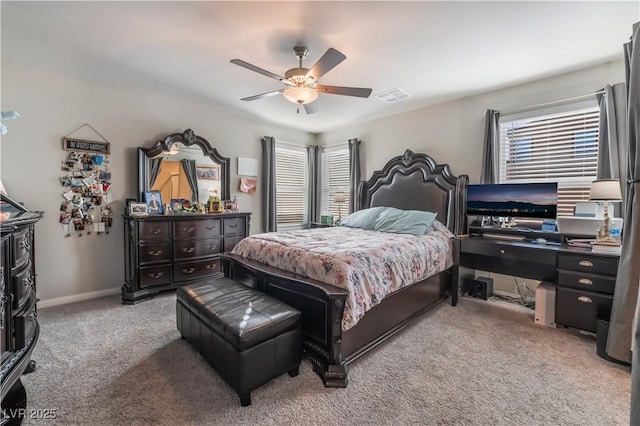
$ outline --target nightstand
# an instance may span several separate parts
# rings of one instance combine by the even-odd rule
[[[309,226],[310,229],[317,228],[333,227],[336,225],[332,224],[329,224],[317,222],[311,222],[310,221]]]

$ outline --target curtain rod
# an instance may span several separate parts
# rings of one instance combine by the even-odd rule
[[[539,104],[532,105],[515,110],[503,112],[500,112],[501,115],[511,115],[542,107],[565,103],[570,101],[577,100],[585,98],[594,96],[605,93],[604,88],[593,93],[573,97]]]

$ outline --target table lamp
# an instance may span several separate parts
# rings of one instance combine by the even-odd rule
[[[610,221],[608,213],[608,204],[611,202],[618,202],[622,201],[622,197],[619,180],[615,179],[603,179],[594,181],[591,183],[589,199],[592,201],[600,202],[604,202],[604,225],[598,229],[597,233],[596,244],[609,245],[620,245],[619,242],[610,236]]]
[[[344,192],[336,192],[334,195],[334,202],[338,204],[338,222],[341,222],[341,204],[345,202],[346,201]]]

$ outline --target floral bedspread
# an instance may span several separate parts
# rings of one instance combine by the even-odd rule
[[[342,327],[345,331],[354,326],[367,311],[382,301],[384,297],[403,287],[441,272],[453,264],[451,234],[447,228],[438,223],[435,229],[423,236],[389,233],[342,227],[323,228],[297,231],[267,233],[251,235],[238,243],[231,252],[237,255],[346,289],[349,293],[345,305]]]

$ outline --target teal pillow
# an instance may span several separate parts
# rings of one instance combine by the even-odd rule
[[[352,213],[347,216],[339,225],[348,227],[357,228],[368,230],[374,230],[376,220],[380,214],[388,207],[374,207],[370,208],[361,210]]]
[[[425,211],[411,210],[403,210],[392,208],[388,208],[379,214],[375,222],[374,230],[378,231],[394,233],[418,235],[424,235],[430,228],[438,213]]]

